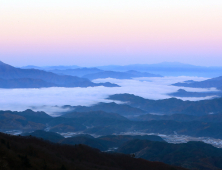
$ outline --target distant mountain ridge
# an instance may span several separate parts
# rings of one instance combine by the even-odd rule
[[[216,77],[221,76],[222,71],[222,67],[214,67],[198,66],[176,62],[161,62],[163,63],[151,64],[134,64],[122,66],[120,65],[95,66],[97,67],[95,68],[105,71],[125,72],[130,70],[134,70],[140,72],[147,72],[164,76],[189,76],[210,77]],[[78,68],[78,66],[73,67],[69,66],[61,66],[55,67],[57,66],[47,67],[42,67],[30,66],[28,67],[21,67],[23,68],[36,68],[44,70],[55,70],[55,69],[59,70],[74,69]],[[69,73],[64,71],[70,75],[73,73]]]
[[[23,69],[32,69],[47,70],[45,71],[52,70],[59,70],[74,69],[78,68],[80,67],[75,65],[71,66],[45,66],[41,67],[39,66],[30,65],[21,67]]]
[[[62,69],[49,70],[49,71],[57,74],[66,75],[76,76],[81,77],[85,75],[90,74],[101,72],[104,71],[97,68],[77,68],[75,69],[68,69],[60,70]]]
[[[74,69],[58,70],[59,69],[53,70],[49,70],[49,72],[52,72],[61,75],[67,75],[76,76],[89,79],[91,80],[96,79],[103,78],[101,79],[107,78],[124,79],[130,79],[138,77],[162,77],[161,75],[148,73],[146,72],[139,72],[134,70],[130,70],[125,72],[111,71],[106,71],[96,68],[76,68],[78,69]]]
[[[100,68],[104,70],[113,70],[126,71],[131,69],[136,68],[136,70],[142,69],[144,70],[148,68],[170,68],[168,67],[175,68],[179,68],[183,69],[190,68],[205,68],[202,66],[197,66],[189,64],[186,64],[178,62],[160,62],[162,63],[152,64],[134,64],[119,66],[121,65],[114,65],[100,66],[96,68]]]
[[[140,72],[132,70],[124,72],[109,71],[106,71],[90,74],[83,76],[83,78],[87,78],[91,80],[96,79],[112,78],[119,79],[130,79],[138,77],[162,77],[161,75],[153,74],[145,72]]]
[[[87,79],[81,78],[74,76],[63,75],[59,75],[41,70],[33,69],[24,69],[16,68],[2,62],[0,62],[0,75],[1,81],[2,83],[1,88],[23,88],[44,87],[86,87],[93,86],[91,87],[98,86],[115,87],[119,87],[118,85],[107,82],[108,83],[94,83]]]
[[[156,120],[149,121],[149,119],[145,120],[147,118],[146,115],[143,117],[137,117],[142,119],[138,121],[133,121],[126,118],[120,115],[112,113],[107,113],[102,111],[80,112],[76,112],[68,113],[62,116],[58,117],[52,117],[43,112],[35,112],[31,110],[27,110],[22,112],[0,111],[0,132],[7,132],[16,130],[24,132],[31,132],[37,130],[46,130],[51,132],[68,133],[66,132],[89,134],[99,135],[100,136],[134,132],[139,133],[156,133],[168,135],[172,135],[176,131],[178,135],[186,135],[196,137],[209,137],[217,139],[222,139],[222,114],[209,115],[196,117],[194,116],[184,115],[178,116],[174,115],[170,116],[164,116],[163,119],[155,117]],[[144,121],[140,121],[143,119],[144,117]]]
[[[159,74],[163,76],[190,76],[209,77],[214,77],[221,76],[222,71],[222,67],[212,67],[198,66],[176,62],[161,62],[163,63],[151,64],[135,64],[122,66],[116,65],[100,66],[96,68],[98,68],[103,70],[122,71],[134,70],[142,72],[150,72],[155,74]]]

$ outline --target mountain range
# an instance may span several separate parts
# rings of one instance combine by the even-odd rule
[[[97,86],[115,87],[119,87],[118,85],[107,82],[108,83],[94,83],[87,79],[74,76],[63,75],[59,75],[41,70],[33,69],[22,69],[13,67],[2,62],[0,62],[0,87],[3,88],[28,88],[55,87],[87,87],[92,86],[90,87]]]
[[[76,65],[66,66],[61,65],[59,66],[45,66],[41,67],[39,66],[30,65],[21,67],[23,69],[33,69],[44,70],[48,71],[49,70],[62,70],[73,69],[80,68],[80,67]]]
[[[163,63],[153,64],[139,64],[127,65],[123,66],[119,65],[98,66],[96,66],[96,70],[97,69],[104,71],[127,72],[125,71],[134,70],[140,72],[145,72],[166,76],[188,76],[209,77],[216,77],[221,76],[222,68],[222,67],[212,67],[198,66],[187,64],[176,62],[161,62]],[[78,70],[74,71],[71,71],[81,67],[75,66],[51,66],[45,67],[29,66],[21,67],[23,68],[32,68],[45,70],[49,70],[60,74],[75,75]],[[91,70],[91,67],[87,68]],[[64,71],[59,71],[62,70]]]
[[[83,78],[87,78],[91,80],[96,79],[112,78],[119,79],[130,79],[138,77],[162,77],[161,75],[153,74],[145,72],[140,72],[132,70],[124,72],[109,71],[105,71],[91,74],[84,75]]]
[[[221,101],[222,103],[222,98],[218,98],[206,100],[194,101],[184,101],[179,99],[173,98],[166,99],[160,100],[155,100],[145,99],[141,97],[133,95],[134,94],[116,94],[108,97],[108,99],[113,100],[124,102],[132,107],[138,108],[148,113],[161,114],[179,114],[200,115],[206,115],[214,113],[220,113],[222,112],[222,108]]]
[[[146,113],[145,111],[138,108],[135,108],[130,106],[126,104],[118,104],[114,102],[108,103],[102,103],[103,102],[90,106],[71,106],[67,105],[62,107],[62,108],[69,109],[72,113],[73,111],[78,112],[84,112],[99,111],[103,111],[109,113],[116,113],[123,116],[137,115],[141,115]]]
[[[124,79],[130,79],[138,77],[162,77],[161,75],[148,73],[149,72],[142,72],[131,70],[125,72],[115,71],[106,71],[96,68],[76,68],[78,69],[57,70],[48,70],[51,72],[61,75],[67,75],[76,76],[89,79],[91,80],[96,79],[102,78],[101,79],[107,78]]]
[[[209,115],[203,116],[199,116],[183,115],[179,116],[175,115],[169,116],[165,116],[153,117],[153,119],[149,119],[146,115],[142,116],[139,116],[137,120],[130,120],[116,113],[108,113],[103,111],[79,112],[71,112],[66,114],[59,117],[52,117],[43,112],[35,112],[31,110],[27,110],[22,112],[2,111],[0,113],[0,132],[7,132],[17,130],[24,132],[29,132],[37,130],[46,130],[52,132],[66,133],[68,132],[89,134],[100,135],[100,136],[124,133],[136,132],[141,133],[158,133],[162,134],[171,135],[176,131],[180,135],[186,135],[196,137],[211,137],[217,139],[222,139],[222,123],[222,114]]]
[[[157,136],[150,135],[146,135],[142,136],[138,135],[133,136],[127,135],[115,135],[103,136],[96,138],[92,136],[85,134],[77,135],[73,137],[64,138],[64,137],[56,133],[52,132],[47,132],[39,130],[31,133],[24,134],[21,136],[27,136],[30,138],[36,137],[45,140],[61,144],[78,146],[79,145],[83,146],[86,145],[95,148],[99,149],[101,151],[110,153],[115,154],[121,153],[129,155],[138,159],[145,159],[149,161],[162,162],[169,164],[173,166],[178,166],[189,169],[193,170],[200,169],[222,169],[221,158],[222,160],[222,149],[214,147],[208,144],[201,142],[191,142],[180,144],[173,144],[165,142],[163,139]]]
[[[104,70],[120,71],[124,71],[133,70],[143,72],[150,72],[155,74],[159,74],[165,76],[189,76],[208,77],[214,77],[221,76],[222,68],[222,67],[212,67],[198,66],[187,64],[176,62],[161,62],[163,63],[153,64],[137,64],[121,66],[117,65],[100,66],[96,68],[98,68]]]
[[[122,153],[135,156],[137,158],[141,158],[145,159],[149,161],[154,161],[163,162],[172,165],[194,170],[199,169],[222,169],[222,165],[220,160],[222,159],[222,149],[214,147],[208,144],[201,142],[191,142],[179,144],[174,144],[165,142],[162,138],[157,136],[151,135],[146,135],[142,136],[138,135],[133,136],[129,135],[115,135],[103,136],[95,138],[92,136],[85,134],[77,135],[73,137],[64,138],[64,137],[56,133],[52,132],[47,132],[39,130],[34,132],[21,135],[24,136],[35,137],[61,144],[72,145],[86,145],[95,148],[99,149],[101,151],[111,152]]]
[[[172,84],[175,86],[189,87],[198,88],[214,88],[212,87],[219,89],[217,90],[222,90],[222,76],[214,78],[211,79],[208,79],[204,81],[196,82],[198,81],[189,81],[178,83]]]
[[[60,69],[48,70],[51,72],[62,75],[68,75],[81,77],[88,74],[92,74],[100,72],[103,72],[103,70],[96,68],[89,68],[83,67],[85,68],[68,69]]]

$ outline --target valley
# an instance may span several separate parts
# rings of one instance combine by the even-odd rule
[[[0,170],[222,170],[222,21],[222,0],[157,0],[153,1],[145,0],[49,0],[0,0]]]
[[[72,68],[67,70],[63,67],[54,67],[57,69],[46,68],[38,70],[36,66],[30,76],[25,74],[30,71],[30,67],[20,69],[1,63],[3,72],[0,92],[4,97],[0,98],[1,105],[0,116],[0,132],[19,138],[47,141],[59,145],[76,146],[85,146],[96,149],[101,153],[112,154],[124,154],[135,159],[143,159],[151,161],[159,161],[172,166],[180,167],[190,169],[207,169],[222,168],[218,162],[222,157],[222,123],[222,101],[218,84],[213,84],[209,87],[204,88],[200,87],[186,87],[178,86],[178,82],[182,82],[190,84],[197,82],[212,82],[211,79],[196,77],[163,77],[157,74],[153,74],[146,72],[129,70],[124,72],[112,71],[103,71],[102,69],[92,68]],[[51,75],[55,75],[54,81],[61,82],[67,78],[68,82],[63,82],[69,84],[71,80],[76,76],[80,84],[77,86],[62,85],[58,86],[43,83],[53,83],[45,77]],[[42,78],[42,80],[35,81],[35,76]],[[9,74],[5,74],[5,69],[9,70]],[[185,157],[180,154],[185,151]],[[208,160],[205,165],[203,160]],[[91,82],[86,86],[85,82]],[[26,86],[22,85],[23,80]],[[195,153],[199,152],[200,157]],[[149,157],[150,153],[154,157]],[[191,159],[186,156],[190,155]],[[170,154],[169,158],[166,154]]]

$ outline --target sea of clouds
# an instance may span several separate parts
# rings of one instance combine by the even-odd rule
[[[49,114],[55,116],[66,110],[62,109],[61,106],[66,105],[78,106],[76,105],[89,106],[101,102],[112,102],[106,99],[109,95],[124,93],[128,93],[140,96],[149,99],[154,99],[154,100],[170,98],[169,93],[175,92],[182,87],[171,86],[171,84],[188,80],[202,81],[207,79],[200,77],[193,77],[182,76],[178,77],[169,77],[147,78],[140,78],[123,80],[110,78],[104,79],[98,79],[93,81],[97,83],[102,82],[107,82],[116,83],[122,87],[105,87],[101,86],[97,87],[79,88],[81,87],[73,88],[60,88],[56,87],[52,88],[30,89],[0,89],[0,110],[5,110],[22,111],[28,109],[32,109],[36,111],[44,111]],[[216,91],[215,88],[208,89],[196,88],[188,88],[184,87],[183,89],[193,92]],[[209,99],[216,96],[207,96],[209,97],[191,98],[179,98],[183,100],[188,100],[195,101],[200,100]]]

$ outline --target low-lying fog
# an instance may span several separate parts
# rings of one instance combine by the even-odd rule
[[[57,87],[53,88],[31,89],[0,89],[0,110],[6,110],[21,111],[25,110],[29,108],[34,110],[43,111],[51,115],[56,115],[56,113],[64,111],[60,108],[55,106],[71,105],[74,106],[78,105],[89,106],[95,104],[99,102],[112,102],[106,99],[109,95],[123,93],[128,93],[133,94],[149,99],[163,99],[170,98],[169,93],[175,92],[182,87],[171,86],[171,84],[188,80],[202,81],[206,79],[201,77],[188,77],[183,76],[179,77],[174,77],[152,78],[138,78],[130,80],[122,80],[109,78],[107,79],[98,79],[93,82],[107,82],[116,83],[122,87],[114,87],[110,88],[101,86],[100,87],[76,88],[59,88]],[[189,88],[182,88],[188,91],[196,92],[211,91],[217,91],[213,88],[211,89]],[[190,100],[194,101],[198,100],[209,99],[214,96],[208,96],[210,97],[192,98],[179,98],[185,100]]]

